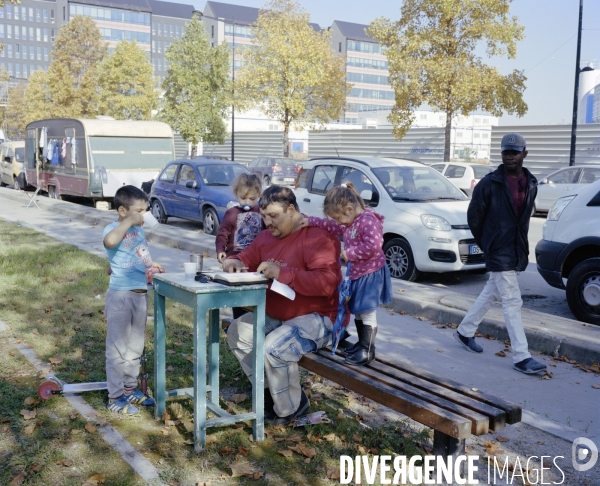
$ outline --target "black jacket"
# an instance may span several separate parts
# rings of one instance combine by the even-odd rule
[[[495,272],[516,270],[521,272],[527,267],[529,250],[528,237],[529,222],[537,192],[537,180],[525,167],[523,170],[527,178],[527,190],[522,212],[519,220],[515,215],[512,198],[504,174],[504,166],[500,165],[495,171],[487,175],[475,186],[468,210],[468,224],[476,242],[484,252],[487,270]]]

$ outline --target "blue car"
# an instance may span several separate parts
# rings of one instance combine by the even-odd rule
[[[206,234],[216,235],[221,221],[226,210],[238,204],[231,185],[235,178],[240,174],[249,172],[244,166],[233,161],[202,159],[178,160],[168,163],[162,171],[152,186],[149,197],[152,214],[159,222],[165,224],[169,216],[202,222]]]

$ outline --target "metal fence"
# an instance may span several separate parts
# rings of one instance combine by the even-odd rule
[[[248,132],[235,132],[235,159],[237,162],[246,163],[259,156],[268,156],[283,157],[283,152],[282,140],[283,136],[283,131],[258,131]],[[231,138],[228,138],[224,145],[212,144],[203,144],[203,155],[216,155],[231,158]]]
[[[497,165],[501,163],[500,145],[502,137],[507,133],[516,132],[521,134],[526,140],[528,154],[523,164],[537,177],[543,177],[556,170],[569,166],[571,131],[571,125],[539,125],[537,126],[501,126],[492,128],[491,149],[491,163]],[[580,124],[577,131],[575,161],[575,165],[600,164],[600,124]]]

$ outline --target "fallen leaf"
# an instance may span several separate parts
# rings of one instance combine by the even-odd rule
[[[49,361],[50,363],[54,364],[58,364],[62,362],[63,360],[63,358],[59,356],[55,356],[49,359]]]
[[[172,372],[174,371],[174,367],[171,365],[170,365],[166,368],[166,372]]]
[[[341,411],[340,410],[337,416],[337,419],[340,420],[344,419],[345,418],[346,418],[345,414]]]
[[[166,353],[171,355],[176,353],[177,352],[171,349],[167,349],[166,352]]]
[[[592,388],[596,389],[600,389],[600,384],[596,384],[592,385]]]
[[[264,476],[264,473],[262,472],[255,472],[252,479],[257,480]]]
[[[503,436],[497,436],[496,439],[497,440],[500,442],[508,442],[510,439]]]
[[[231,396],[231,401],[237,405],[238,404],[246,400],[249,397],[245,394],[243,393],[241,394],[235,394]]]
[[[278,450],[278,453],[286,457],[291,457],[293,456],[293,452],[290,450]]]
[[[24,428],[24,433],[27,435],[32,435],[37,424],[33,423]]]
[[[186,360],[187,360],[193,363],[194,361],[194,356],[190,354],[186,356]]]
[[[164,429],[162,431],[163,436],[169,436],[170,434],[168,430]]]
[[[310,463],[311,461],[311,459],[309,458],[307,458],[303,461],[306,463]]]
[[[504,351],[500,351],[496,353],[494,353],[498,356],[502,357],[506,357],[506,353]]]
[[[42,466],[38,465],[32,465],[31,468],[32,471],[37,472],[41,470],[42,468]]]
[[[24,404],[26,405],[30,405],[37,404],[40,402],[33,397],[31,396],[29,397],[28,397],[24,400]]]
[[[88,347],[92,347],[93,346],[93,342],[89,341],[88,341],[84,343],[84,346]]]
[[[74,464],[72,460],[64,460],[62,463],[62,465],[66,467],[70,467]]]
[[[94,485],[104,484],[106,480],[106,475],[104,474],[97,473],[92,476],[85,481],[87,482]]]
[[[180,342],[176,342],[172,344],[174,344],[174,345],[179,347],[183,346],[183,343]]]
[[[9,484],[12,485],[19,485],[23,483],[24,482],[26,477],[26,473],[24,472],[20,472],[18,475],[13,478]]]
[[[179,421],[167,420],[165,420],[165,425],[166,427],[170,427],[175,426],[179,424]]]
[[[247,475],[254,475],[255,471],[249,463],[245,462],[237,462],[230,465],[232,472],[232,476],[230,477],[235,477]]]
[[[20,413],[24,418],[26,420],[28,420],[36,418],[37,412],[36,410],[29,411],[30,410],[25,410],[21,410]]]
[[[194,443],[194,441],[190,439],[184,441],[184,444],[189,445],[193,445]],[[208,444],[208,441],[207,442]]]
[[[32,331],[33,334],[38,335],[40,334],[38,330],[36,329],[38,328],[34,328]]]
[[[326,441],[331,442],[335,441],[336,436],[335,433],[331,433],[324,436],[323,437]]]
[[[163,421],[166,421],[171,419],[171,416],[168,410],[167,409],[164,413],[163,411],[162,417],[161,417]]]
[[[339,468],[333,468],[327,470],[327,478],[330,479],[335,480],[339,480],[340,478],[340,472]]]
[[[374,454],[372,455],[377,455],[378,453],[378,449],[374,448],[370,448],[372,449],[369,449],[369,453]]]
[[[360,442],[358,443],[362,442],[362,437],[360,435],[356,434],[354,434],[353,437],[352,437],[355,442]]]
[[[367,451],[365,447],[361,445],[359,445],[358,448],[359,453],[362,455],[366,455],[367,453]]]
[[[219,452],[222,455],[229,455],[233,453],[234,451],[234,449],[230,447],[224,447],[220,449]]]
[[[91,316],[93,313],[93,311],[91,310],[85,310],[78,313],[79,316]]]
[[[87,422],[85,426],[86,431],[91,434],[95,433],[97,431],[97,427],[95,427],[91,422]]]
[[[245,447],[239,445],[238,450],[243,456],[248,456],[249,452]]]
[[[438,348],[436,351],[439,353],[443,353],[444,351],[442,349]]]

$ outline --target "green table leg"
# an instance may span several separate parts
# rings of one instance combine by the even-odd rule
[[[206,341],[206,333],[207,323],[206,318],[207,306],[203,305],[204,296],[198,296],[198,300],[195,306],[194,310],[196,326],[194,328],[194,361],[193,365],[194,377],[194,446],[195,452],[201,452],[206,442],[206,421],[207,407],[206,403],[207,397],[207,377],[206,362],[207,358]]]
[[[161,419],[166,407],[166,344],[165,339],[166,331],[165,308],[165,297],[154,291],[154,373],[155,379],[154,388],[154,397],[156,402],[155,411],[155,419]]]
[[[265,330],[265,301],[263,297],[258,303],[253,314],[254,318],[253,340],[254,344],[253,348],[252,375],[252,396],[253,410],[256,414],[256,418],[253,422],[253,437],[255,441],[262,441],[264,438],[264,352]]]
[[[219,348],[220,324],[219,309],[211,309],[209,312],[209,331],[208,344],[209,348],[208,352],[209,372],[210,398],[211,402],[218,406],[219,404]]]

